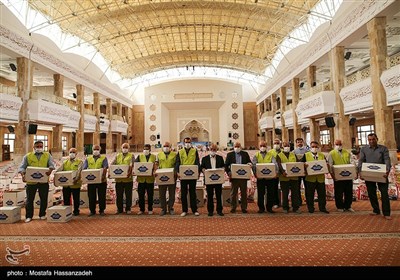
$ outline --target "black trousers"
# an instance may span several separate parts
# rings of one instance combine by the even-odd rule
[[[145,210],[145,195],[147,191],[148,207],[148,211],[153,211],[153,207],[154,187],[154,182],[152,183],[148,183],[144,182],[138,184],[139,205],[140,211],[144,212]]]
[[[341,181],[334,181],[334,190],[335,204],[337,209],[347,209],[351,208],[353,195],[353,180],[343,180]]]
[[[317,182],[311,182],[307,181],[305,188],[306,199],[307,207],[309,211],[313,211],[315,210],[314,205],[314,196],[315,190],[317,191],[318,199],[318,203],[319,211],[327,210],[326,209],[326,193],[325,182],[321,183]]]
[[[282,206],[284,210],[289,210],[289,190],[291,194],[291,202],[293,210],[294,211],[298,210],[300,206],[299,202],[300,200],[298,196],[298,192],[299,186],[298,180],[291,180],[287,181],[280,181],[280,183],[282,191]]]
[[[33,218],[34,210],[34,204],[35,196],[37,191],[39,192],[40,204],[39,216],[41,217],[46,215],[46,211],[48,202],[49,183],[39,183],[37,184],[27,184],[26,187],[26,196],[27,196],[25,209],[26,207],[26,218]]]
[[[182,212],[188,212],[188,206],[187,195],[189,191],[190,204],[191,208],[191,209],[193,213],[197,212],[197,205],[196,186],[197,180],[182,180],[180,181],[181,189],[181,196],[182,208]]]
[[[280,206],[281,204],[280,194],[278,190],[279,182],[279,178],[273,178],[275,179],[271,179],[273,185],[272,192],[273,201],[273,205],[277,205]]]
[[[222,184],[216,184],[214,185],[206,185],[207,197],[207,207],[208,213],[213,213],[214,211],[214,203],[213,199],[214,195],[214,191],[215,191],[216,203],[216,207],[217,213],[222,213],[223,209],[222,200]]]
[[[73,213],[75,214],[79,214],[80,198],[80,188],[63,187],[62,191],[63,193],[63,199],[64,205],[71,205],[71,195],[72,193],[73,201],[73,207],[74,205]]]
[[[388,194],[388,183],[381,183],[366,181],[366,184],[369,198],[371,206],[372,206],[374,213],[380,214],[380,211],[379,204],[376,191],[377,191],[377,185],[381,195],[382,211],[384,216],[390,216],[391,212],[390,206],[390,202]]]
[[[274,189],[276,185],[274,179],[257,179],[257,202],[259,210],[263,211],[267,210],[271,211],[274,204],[274,197],[275,193]],[[265,194],[267,194],[267,200],[265,204],[265,201]]]
[[[123,211],[123,198],[125,192],[125,197],[126,201],[125,208],[126,211],[131,211],[132,203],[133,182],[116,182],[115,188],[116,190],[116,203],[118,211],[118,212],[122,213]]]
[[[89,209],[91,213],[96,213],[96,200],[98,199],[99,208],[99,212],[101,213],[105,211],[106,207],[106,194],[107,184],[108,183],[104,182],[103,183],[95,184],[88,184],[88,193],[89,205]]]

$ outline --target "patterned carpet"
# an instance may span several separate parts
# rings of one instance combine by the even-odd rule
[[[258,214],[256,203],[249,203],[249,214],[231,214],[228,207],[224,208],[225,217],[214,216],[208,218],[205,207],[199,208],[201,214],[198,218],[192,214],[180,218],[180,204],[176,204],[176,215],[158,216],[160,209],[156,207],[154,215],[136,215],[139,206],[135,206],[131,215],[114,215],[116,209],[114,205],[107,205],[106,216],[87,217],[88,209],[81,209],[81,215],[66,223],[49,223],[37,217],[30,223],[1,224],[0,229],[0,267],[63,266],[77,267],[116,266],[125,267],[129,266],[142,267],[195,267],[199,266],[218,267],[249,266],[253,267],[310,266],[338,266],[342,267],[367,266],[400,267],[400,201],[391,201],[392,214],[393,220],[387,221],[381,216],[370,216],[371,210],[369,201],[359,201],[352,203],[356,213],[338,213],[333,202],[329,200],[328,205],[329,215],[317,212],[310,214],[306,211],[306,206],[301,207],[303,214],[282,214],[282,208],[277,209],[277,214]]]

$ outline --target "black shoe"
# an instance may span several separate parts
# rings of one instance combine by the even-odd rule
[[[309,213],[314,213],[314,211],[316,210],[313,209],[309,210]]]
[[[91,212],[90,212],[88,216],[89,217],[93,216],[97,213]]]
[[[236,213],[236,211],[237,210],[234,209],[230,210],[230,213]]]
[[[257,213],[264,213],[266,211],[264,210],[258,210]],[[272,210],[271,209],[271,211],[272,211]]]
[[[77,212],[73,213],[74,216],[78,216],[79,214],[79,212]]]
[[[272,213],[277,213],[275,211],[271,209],[267,209],[267,212]]]
[[[102,216],[103,216],[107,215],[103,212],[100,212],[101,217]]]
[[[216,213],[220,216],[224,216],[224,213],[220,212]]]
[[[329,211],[325,209],[323,210],[321,210],[319,211],[327,214],[329,214]]]
[[[213,216],[213,213],[209,212],[208,215],[209,216]]]
[[[242,213],[248,213],[248,212],[245,208],[244,210],[243,208]]]

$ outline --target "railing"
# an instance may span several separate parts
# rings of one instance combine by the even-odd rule
[[[313,95],[322,91],[328,91],[332,89],[332,82],[330,81],[326,82],[319,83],[315,86],[299,94],[299,99],[301,100]]]
[[[0,93],[3,93],[11,95],[17,96],[17,87],[13,86],[14,87],[3,85],[4,84],[0,84]]]
[[[54,94],[41,91],[36,91],[36,90],[31,93],[31,99],[38,100],[40,99],[43,100],[57,104],[67,106],[69,106],[68,102],[65,98],[54,95]]]

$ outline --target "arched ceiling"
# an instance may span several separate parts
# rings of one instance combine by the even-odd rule
[[[182,1],[158,0],[63,0],[29,0],[29,6],[47,16],[53,24],[57,24],[63,31],[78,37],[94,46],[102,55],[113,70],[117,72],[124,78],[133,78],[160,70],[178,67],[208,66],[233,69],[257,75],[263,75],[283,39],[292,31],[307,20],[307,15],[318,0],[283,0],[269,1],[256,0]],[[40,25],[31,29],[40,29]]]

